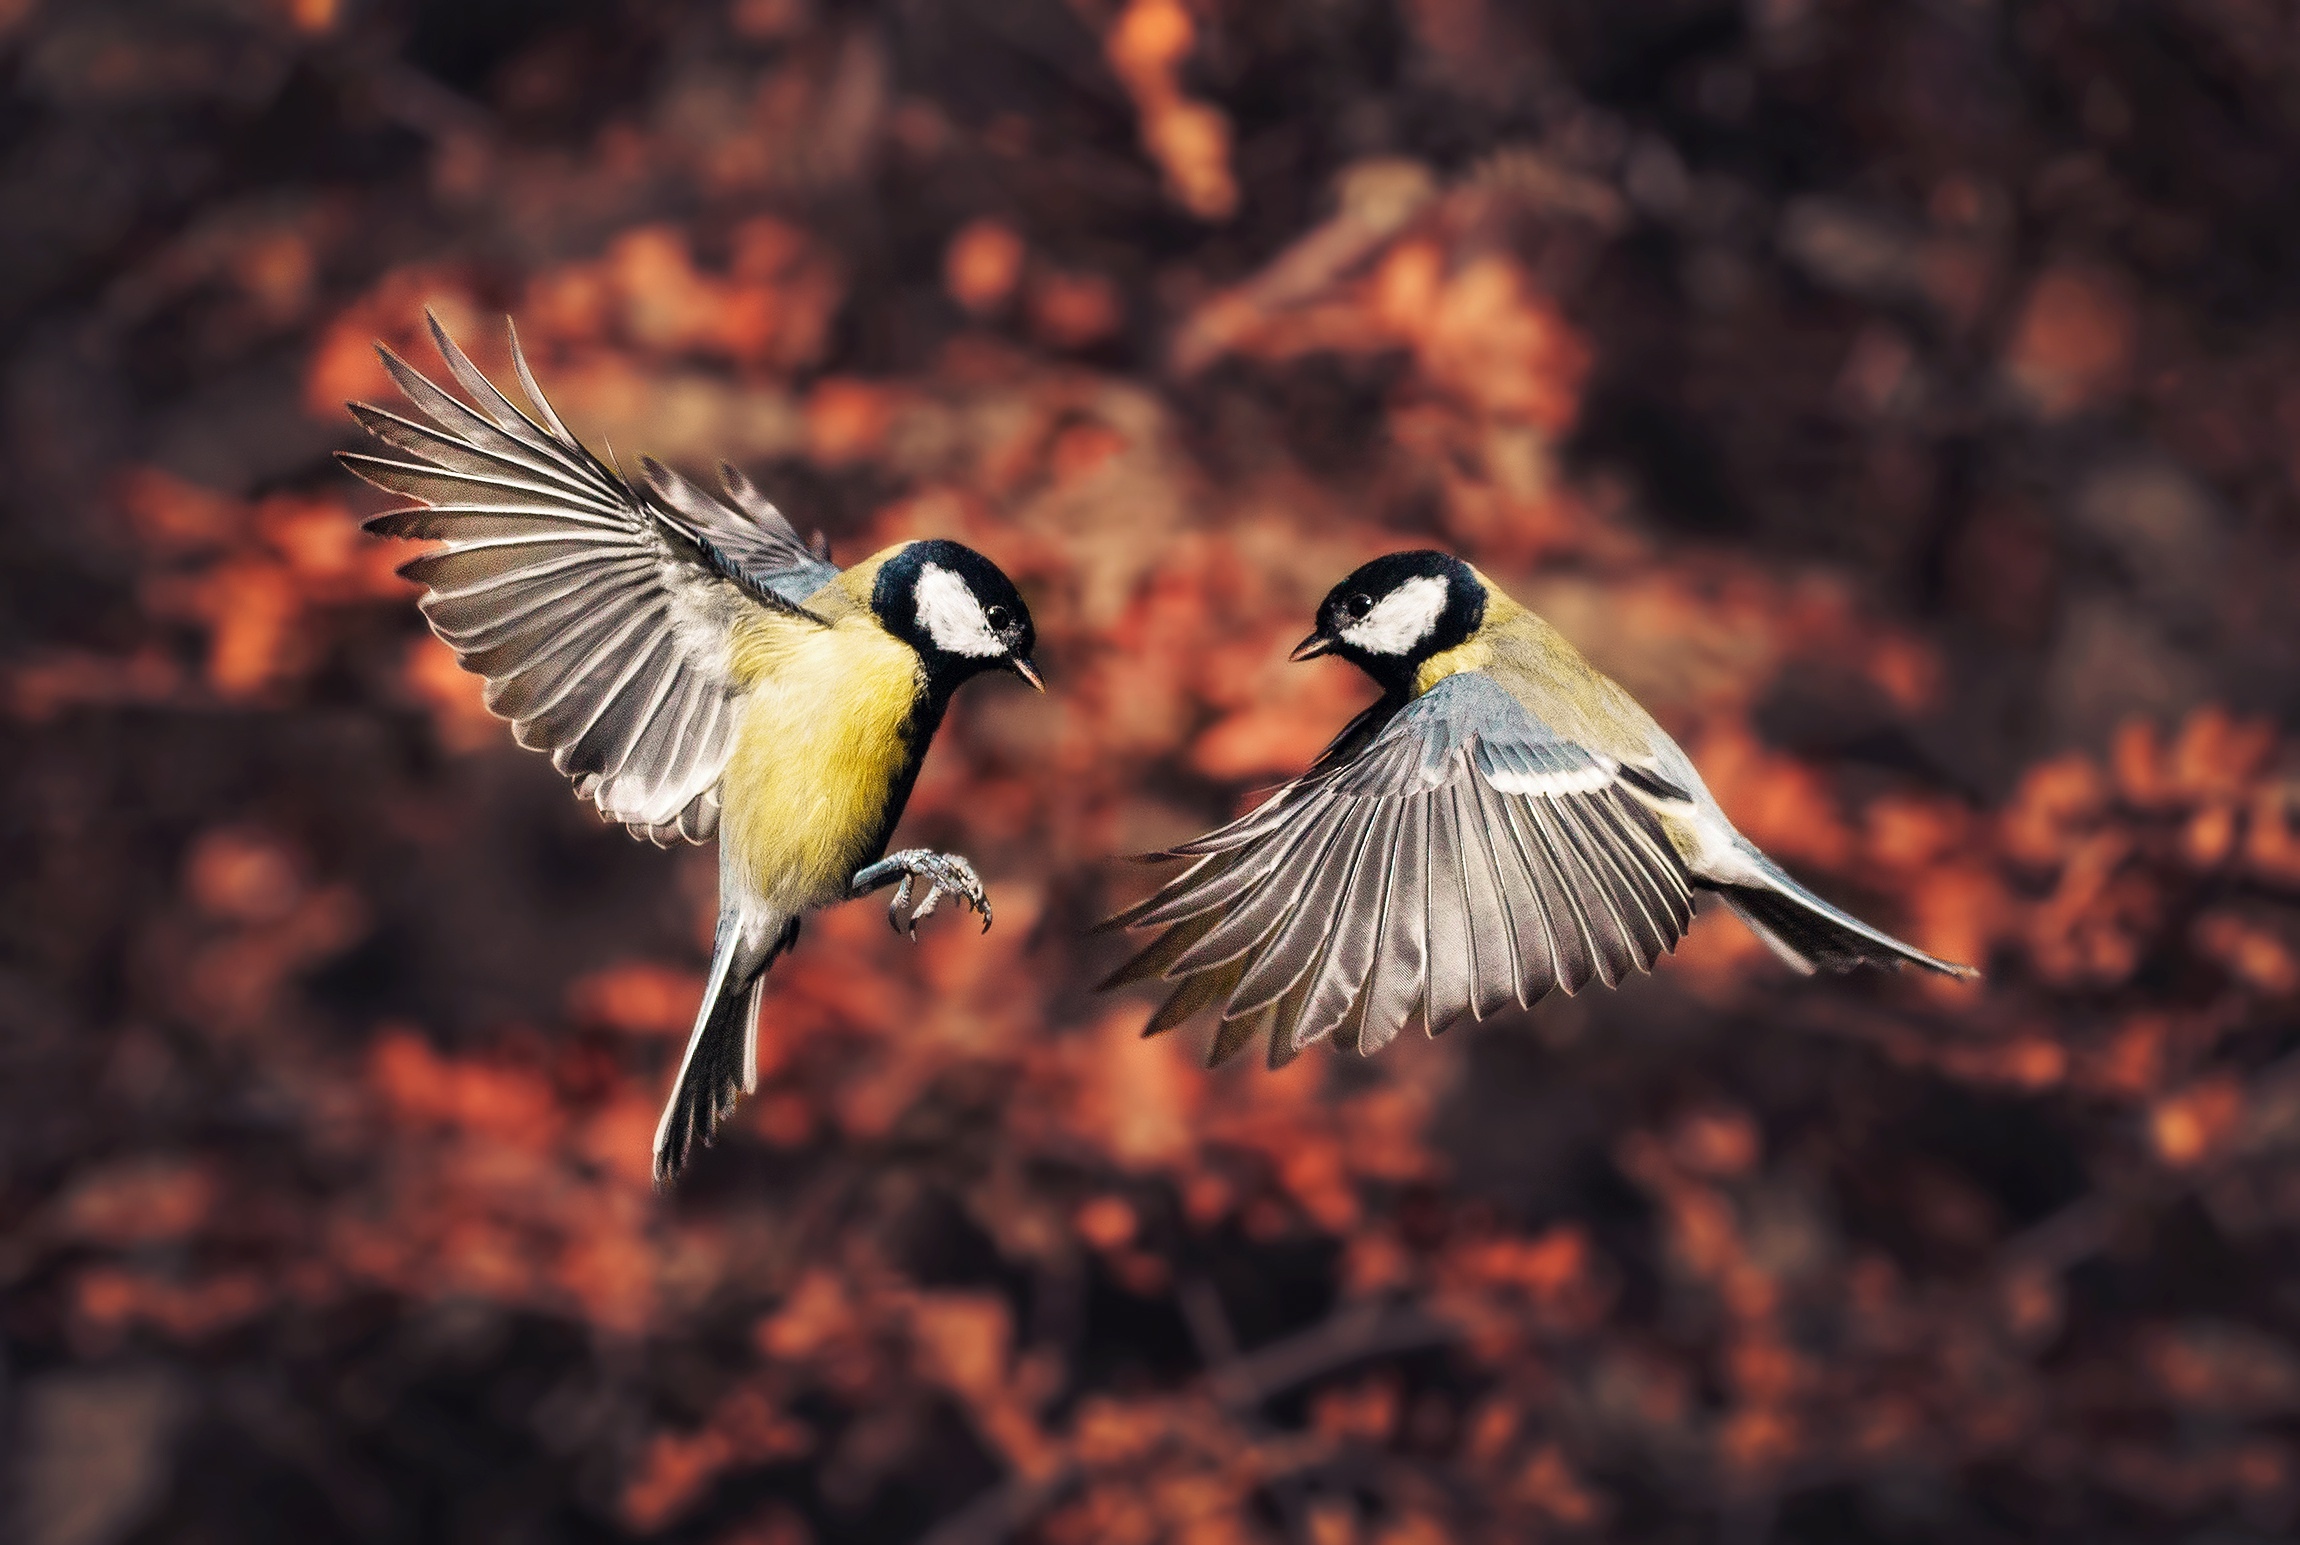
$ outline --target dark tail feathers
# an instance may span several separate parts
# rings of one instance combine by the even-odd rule
[[[709,1144],[719,1125],[756,1083],[756,1036],[760,1002],[767,966],[796,941],[799,921],[793,917],[761,957],[747,960],[738,920],[723,919],[703,1002],[671,1095],[660,1122],[654,1143],[654,1179],[659,1190],[672,1186],[698,1149]]]
[[[1714,886],[1736,913],[1783,961],[1804,974],[1820,969],[1843,973],[1864,965],[1898,969],[1903,963],[1961,979],[1977,979],[1980,973],[1971,967],[1941,960],[1864,923],[1812,893],[1760,856],[1771,886]]]

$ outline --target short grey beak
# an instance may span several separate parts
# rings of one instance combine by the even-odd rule
[[[1013,671],[1040,693],[1045,693],[1046,687],[1033,662],[1024,656],[1014,656],[1009,659],[1008,664]]]
[[[1314,632],[1294,648],[1289,657],[1292,662],[1302,662],[1322,656],[1332,651],[1336,645],[1336,640],[1322,632]]]

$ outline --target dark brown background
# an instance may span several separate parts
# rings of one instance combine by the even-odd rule
[[[2286,729],[2298,709],[2300,23],[2262,0],[1746,0],[1306,0],[502,1],[0,0],[0,389],[9,559],[1,566],[0,1381],[8,1538],[41,1545],[358,1541],[1656,1541],[2260,1540],[2298,1518],[2300,814]],[[429,302],[496,368],[507,310],[579,433],[699,471],[730,455],[845,557],[928,531],[980,545],[1031,595],[1054,695],[974,687],[943,734],[905,831],[975,856],[998,902],[993,933],[938,919],[915,950],[864,906],[822,918],[773,984],[762,1090],[675,1200],[649,1193],[645,1146],[704,960],[712,862],[604,831],[483,712],[353,518],[377,505],[333,468],[345,396],[382,394],[371,337],[413,349]],[[1432,541],[1463,551],[1561,624],[1679,731],[1745,829],[1818,885],[1934,949],[1987,964],[1988,985],[1795,981],[1714,917],[1657,976],[1380,1057],[1200,1072],[1206,1028],[1144,1044],[1145,1001],[1090,994],[1122,947],[1082,927],[1144,882],[1105,856],[1175,839],[1299,766],[1364,693],[1343,667],[1281,664],[1325,586],[1365,556]]]

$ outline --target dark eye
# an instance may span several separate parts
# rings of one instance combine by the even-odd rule
[[[1344,609],[1352,619],[1361,619],[1368,615],[1374,606],[1373,598],[1365,592],[1351,595],[1344,603]]]
[[[994,605],[986,609],[986,620],[994,631],[1002,631],[1011,623],[1011,613],[1002,605]]]

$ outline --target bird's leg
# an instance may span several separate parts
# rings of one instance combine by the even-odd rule
[[[897,888],[888,908],[889,923],[897,931],[908,931],[915,942],[917,923],[933,913],[946,894],[981,914],[984,932],[992,925],[991,908],[981,882],[969,862],[958,854],[938,854],[922,848],[896,852],[856,873],[850,885],[850,895],[860,897],[892,884]],[[929,882],[926,894],[906,920],[901,911],[910,901],[916,880]]]

